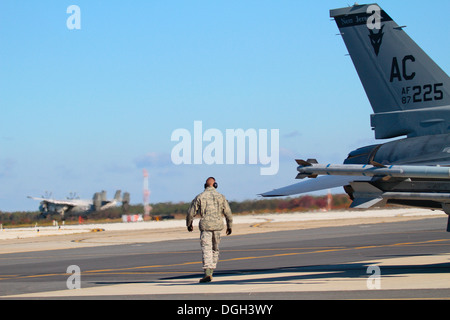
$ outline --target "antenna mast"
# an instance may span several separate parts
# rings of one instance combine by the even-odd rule
[[[150,214],[151,206],[150,208],[149,202],[150,192],[148,188],[148,173],[146,169],[143,169],[143,192],[144,212],[144,216],[145,218],[149,218]]]

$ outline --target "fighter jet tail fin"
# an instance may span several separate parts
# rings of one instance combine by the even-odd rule
[[[115,194],[114,198],[116,201],[120,201],[121,199],[121,190],[117,190]]]
[[[391,138],[406,135],[410,137],[434,134],[448,133],[450,122],[450,80],[448,76],[404,31],[405,26],[400,26],[393,21],[391,17],[376,4],[355,6],[331,10],[330,15],[336,22],[370,102],[374,112],[371,118],[371,122],[377,139]]]

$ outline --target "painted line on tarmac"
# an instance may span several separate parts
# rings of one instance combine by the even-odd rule
[[[301,252],[295,252],[281,253],[258,256],[249,256],[225,259],[221,259],[220,262],[263,259],[274,258],[286,256],[290,256],[310,254],[335,252],[357,250],[392,247],[411,246],[434,245],[448,245],[449,239],[435,239],[437,240],[432,240],[413,242],[409,242],[390,244],[368,246],[348,247],[335,247],[307,248],[313,250]],[[194,261],[188,262],[170,264],[154,265],[140,266],[121,268],[96,269],[94,270],[82,271],[80,275],[117,274],[131,274],[130,271],[134,270],[138,270],[162,268],[202,264],[202,261]],[[49,274],[23,275],[0,275],[0,281],[4,280],[19,279],[33,278],[57,276],[67,276],[72,274],[62,273],[51,273]],[[295,250],[304,250],[305,248],[288,248],[288,250],[294,249]],[[284,249],[276,249],[280,251]],[[270,250],[275,250],[273,249],[267,249]]]

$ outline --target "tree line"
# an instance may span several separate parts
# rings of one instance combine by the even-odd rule
[[[339,210],[348,208],[351,202],[347,195],[340,194],[338,195],[332,195],[330,205],[328,196],[312,196],[308,195],[292,198],[278,198],[236,201],[228,201],[233,214],[279,213],[283,213],[309,211],[328,209],[329,204],[332,210]],[[54,219],[59,219],[58,216],[48,216],[45,220],[39,219],[40,213],[39,211],[30,212],[26,211],[14,212],[4,212],[0,211],[0,223],[4,226],[9,226],[28,225],[38,223],[42,225],[45,221],[50,222]],[[111,208],[103,211],[93,212],[86,216],[82,217],[83,221],[104,221],[109,222],[121,220],[123,214],[143,214],[143,204],[129,206],[126,213],[122,207]],[[151,218],[155,219],[160,218],[181,218],[185,216],[190,204],[187,202],[174,203],[170,202],[159,203],[151,204]],[[65,219],[69,222],[80,222],[80,217],[68,215]]]

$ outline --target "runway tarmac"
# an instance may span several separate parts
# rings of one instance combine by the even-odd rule
[[[71,226],[66,229],[16,231],[16,238],[10,238],[7,230],[1,231],[0,262],[0,299],[171,299],[182,301],[196,299],[357,299],[361,298],[374,299],[411,299],[450,299],[450,236],[446,231],[446,215],[440,212],[409,209],[236,216],[233,234],[229,237],[222,236],[220,265],[211,284],[198,284],[201,274],[201,261],[197,231],[187,233],[183,221],[166,221],[155,223]],[[69,265],[79,265],[81,272],[81,289],[68,290],[67,281],[71,275],[66,270]],[[90,232],[98,229],[105,230],[100,232]]]

